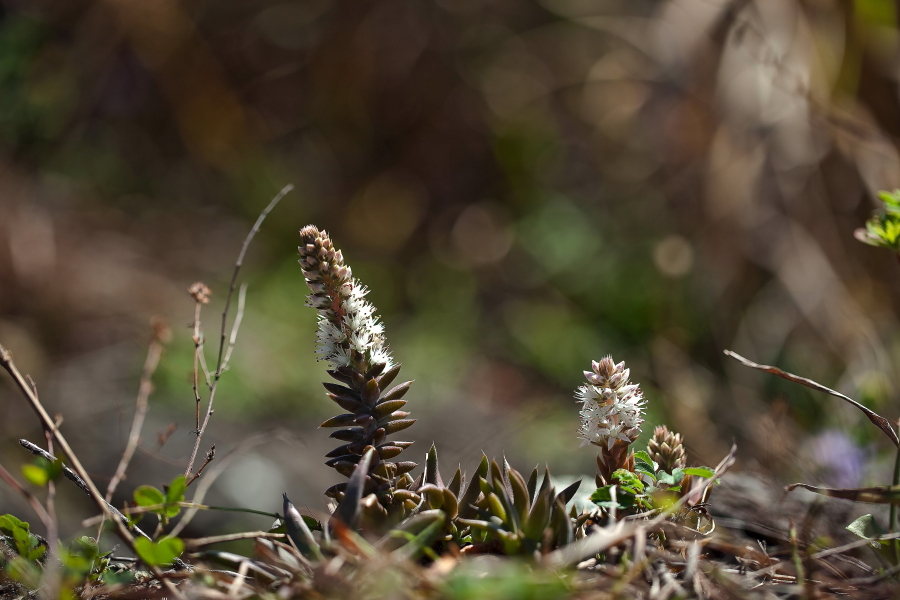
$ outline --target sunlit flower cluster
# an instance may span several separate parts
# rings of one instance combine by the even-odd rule
[[[327,233],[311,225],[301,229],[300,263],[311,292],[308,298],[308,305],[318,309],[317,354],[333,368],[355,365],[354,354],[365,363],[366,368],[382,363],[389,369],[393,363],[391,355],[385,342],[383,325],[375,314],[375,307],[365,299],[369,290],[353,277],[350,267],[345,265],[341,251],[335,250]]]
[[[580,414],[582,422],[577,436],[583,440],[582,446],[592,443],[610,450],[618,439],[628,444],[636,440],[641,430],[645,400],[638,384],[632,384],[628,381],[630,372],[622,362],[616,365],[610,356],[598,361],[592,361],[592,371],[584,371],[588,384],[580,386],[576,392],[576,399],[583,404]]]

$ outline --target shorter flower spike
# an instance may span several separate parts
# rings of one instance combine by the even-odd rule
[[[686,465],[686,453],[683,446],[683,435],[671,431],[664,425],[655,428],[653,437],[648,444],[648,452],[650,456],[661,468],[670,473],[677,468],[684,468]]]
[[[574,397],[583,405],[580,413],[582,422],[577,436],[583,440],[582,446],[592,443],[610,452],[618,440],[627,445],[635,441],[640,434],[643,421],[643,408],[646,402],[638,385],[628,382],[630,371],[626,369],[623,362],[616,364],[608,355],[600,361],[592,361],[592,370],[583,372],[589,384],[579,386]]]

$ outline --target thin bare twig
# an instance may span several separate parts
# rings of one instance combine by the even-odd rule
[[[215,372],[212,379],[206,413],[202,425],[198,428],[196,440],[185,473],[186,479],[190,480],[202,437],[205,432],[212,414],[214,398],[223,368],[223,362],[225,355],[227,318],[238,275],[248,248],[253,239],[267,216],[277,205],[285,195],[293,189],[294,185],[288,184],[278,193],[261,213],[245,239],[234,268],[222,315],[219,349]]]
[[[791,381],[831,395],[841,399],[855,406],[865,414],[867,418],[887,435],[894,445],[900,447],[900,438],[886,419],[860,403],[838,392],[809,379],[792,374],[773,366],[758,364],[747,359],[730,350],[724,350],[725,354],[737,360],[745,366],[767,372]]]
[[[216,465],[210,468],[206,476],[197,484],[194,495],[191,499],[193,503],[201,504],[207,492],[215,481],[231,463],[234,459],[245,454],[248,450],[259,445],[270,442],[274,439],[287,439],[288,433],[277,430],[258,434],[244,440],[229,451],[223,457],[216,459]],[[187,509],[178,522],[168,534],[172,536],[178,536],[191,521],[197,512],[197,508]]]
[[[187,480],[186,486],[191,485],[194,481],[200,477],[202,473],[205,468],[215,457],[215,445],[213,445],[207,453],[204,461],[196,472],[188,482]]]
[[[108,484],[105,496],[106,502],[110,501],[119,483],[124,477],[129,464],[140,441],[140,436],[148,408],[148,400],[152,390],[151,378],[157,368],[162,352],[167,329],[163,324],[159,323],[154,325],[154,334],[149,346],[140,381],[133,421],[127,444],[113,477]]]
[[[221,366],[219,370],[223,372],[227,369],[236,341],[238,332],[243,319],[246,298],[247,284],[243,283],[240,289],[238,299],[238,307],[233,325],[226,352]]]
[[[113,516],[110,506],[104,499],[78,458],[36,395],[14,363],[11,352],[0,344],[0,364],[11,376],[40,420],[43,427],[51,432],[54,439],[71,465],[75,473],[80,477],[87,488],[91,497],[100,509],[109,516]],[[170,593],[183,600],[185,596],[166,577],[160,568],[152,564],[147,566],[156,578],[160,580]],[[134,538],[128,528],[120,519],[113,519],[119,535],[132,551],[138,554],[134,544]]]

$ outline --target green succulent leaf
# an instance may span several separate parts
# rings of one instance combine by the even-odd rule
[[[375,449],[369,449],[355,468],[345,488],[344,496],[331,518],[342,522],[351,529],[355,528],[361,512],[360,503],[363,493],[370,465],[375,453]]]

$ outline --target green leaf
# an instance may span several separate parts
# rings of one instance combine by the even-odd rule
[[[887,532],[877,522],[872,514],[867,514],[858,518],[846,527],[847,530],[861,538],[868,539],[879,537]],[[887,543],[886,541],[881,543]]]
[[[683,469],[683,473],[686,475],[691,475],[704,478],[711,478],[714,474],[714,470],[708,467],[692,467]]]
[[[32,589],[36,589],[40,586],[41,580],[41,571],[36,564],[21,557],[17,557],[10,561],[5,570],[10,577],[15,580]]]
[[[186,479],[182,474],[173,480],[166,491],[166,503],[174,503],[183,502],[184,500],[186,488]]]
[[[152,506],[165,504],[166,497],[160,490],[152,486],[146,485],[138,487],[134,492],[134,500],[138,506]]]
[[[599,488],[592,493],[590,498],[592,502],[601,508],[611,509],[624,510],[632,506],[634,502],[634,495],[629,493],[624,492],[620,489],[616,488],[616,496],[617,500],[613,501],[612,487],[613,488],[618,486],[608,485]]]
[[[635,472],[645,475],[649,477],[651,481],[656,481],[657,479],[656,473],[651,464],[641,461],[635,461]],[[666,475],[663,471],[661,477]]]
[[[644,489],[644,484],[635,473],[632,472],[625,469],[619,469],[613,473],[613,480],[619,482],[620,486],[622,489],[631,493],[641,493]]]
[[[50,479],[49,474],[45,468],[36,464],[24,464],[21,468],[24,477],[32,484],[39,487],[42,487],[46,485]]]
[[[16,529],[24,529],[26,532],[30,530],[30,524],[21,520],[10,514],[0,515],[0,530],[8,535],[13,536]]]
[[[184,550],[184,545],[181,539],[174,537],[168,537],[155,542],[145,538],[139,538],[135,539],[135,547],[141,560],[148,565],[155,566],[162,566],[171,564]]]
[[[33,547],[25,553],[21,555],[28,560],[35,561],[43,556],[47,549],[44,545],[39,545],[39,542],[36,537],[32,542]]]
[[[647,451],[641,450],[634,453],[635,460],[636,464],[638,461],[646,463],[651,466],[654,472],[659,469],[659,465],[654,461],[652,459]]]

